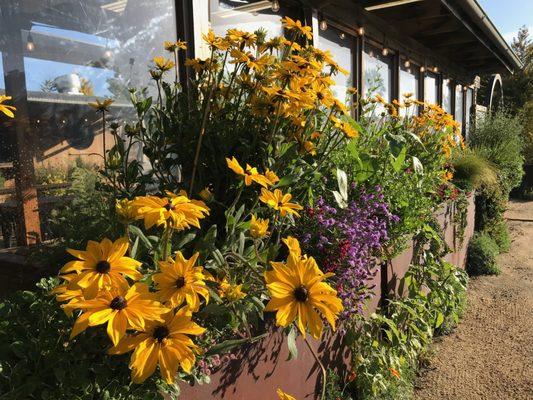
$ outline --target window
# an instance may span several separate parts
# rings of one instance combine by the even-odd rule
[[[473,89],[471,88],[467,88],[466,94],[465,113],[466,117],[465,122],[465,134],[468,135],[471,122],[472,109],[473,103]]]
[[[219,36],[224,36],[229,28],[237,28],[244,31],[253,32],[259,29],[265,30],[267,38],[283,35],[283,31],[280,11],[272,11],[272,2],[261,0],[209,0],[211,29]]]
[[[463,89],[461,85],[456,85],[455,90],[455,110],[454,117],[455,119],[460,125],[462,128],[463,120]]]
[[[81,155],[89,162],[101,162],[102,144],[99,116],[88,104],[97,98],[110,97],[115,101],[111,109],[111,118],[131,111],[128,89],[146,87],[156,92],[146,67],[154,56],[164,54],[163,41],[176,39],[175,0],[88,0],[84,1],[64,0],[33,2],[31,7],[22,7],[19,2],[2,2],[0,42],[0,71],[9,95],[28,93],[22,101],[27,102],[27,114],[15,120],[15,124],[26,123],[35,134],[36,146],[32,150],[38,163],[55,165],[72,163]],[[9,135],[15,129],[4,124],[0,128],[0,135]]]
[[[427,71],[425,76],[424,87],[424,101],[431,104],[438,104],[438,100],[439,86],[438,77],[435,73]]]
[[[444,110],[445,111],[450,114],[453,114],[452,103],[452,96],[454,96],[453,89],[453,85],[451,79],[444,79],[443,84],[443,86],[442,91],[443,89],[442,98],[442,106]]]
[[[400,67],[400,75],[399,79],[400,89],[400,100],[404,100],[403,99],[404,94],[410,93],[411,95],[410,99],[418,99],[419,85],[419,67],[413,65],[405,60],[402,60]],[[416,115],[417,111],[417,107],[413,106],[409,108],[409,115]],[[400,111],[400,115],[406,115],[406,109],[401,107]]]
[[[392,101],[392,78],[393,64],[391,55],[383,55],[382,50],[365,43],[365,47],[363,55],[363,96],[374,96],[378,94],[382,96],[388,102]]]
[[[352,35],[345,34],[338,30],[332,27],[328,27],[328,29],[324,31],[320,30],[317,47],[325,51],[330,51],[333,59],[339,64],[339,66],[348,71],[348,75],[340,73],[334,76],[335,84],[332,88],[335,96],[341,100],[348,99],[347,92],[347,88],[354,86],[353,75],[353,62],[355,55],[355,39]]]

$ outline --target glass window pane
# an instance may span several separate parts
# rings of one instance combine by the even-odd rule
[[[332,88],[335,96],[341,100],[349,99],[346,94],[348,88],[354,86],[353,79],[354,42],[354,38],[346,33],[342,40],[340,36],[340,31],[332,27],[328,27],[325,31],[319,30],[319,39],[317,47],[331,53],[332,57],[339,65],[341,67],[350,73],[347,75],[340,73],[334,76],[335,84]]]
[[[129,101],[128,88],[148,87],[151,93],[157,92],[147,68],[154,56],[164,54],[163,41],[176,39],[175,0],[89,0],[83,1],[65,0],[32,2],[32,6],[22,7],[20,2],[2,1],[0,44],[1,59],[0,72],[7,88],[19,96],[26,92],[27,109],[28,115],[15,120],[15,124],[26,123],[35,134],[36,144],[33,150],[37,169],[47,165],[57,166],[71,164],[80,156],[87,162],[101,163],[103,147],[100,116],[87,104],[100,97],[109,97],[114,100],[109,119],[128,115],[133,109]],[[4,123],[0,128],[0,135],[7,134],[9,129]],[[109,148],[113,143],[109,136],[106,144]],[[174,80],[170,72],[167,80]]]
[[[419,85],[419,67],[411,64],[405,65],[405,60],[402,60],[400,68],[400,96],[402,101],[405,94],[411,94],[410,99],[418,99]],[[418,108],[412,105],[409,109],[409,115],[416,114]],[[407,110],[404,108],[400,108],[400,115],[405,115]]]
[[[249,32],[253,32],[259,29],[265,30],[267,38],[283,35],[283,30],[281,20],[282,15],[279,11],[277,12],[272,11],[271,5],[271,1],[253,0],[210,0],[210,19],[211,27],[215,33],[220,36],[224,36],[228,29],[235,28]]]
[[[442,104],[443,108],[447,113],[451,114],[453,113],[452,106],[452,96],[455,94],[452,92],[453,88],[452,83],[450,79],[444,79],[443,84],[443,91]]]
[[[424,85],[424,101],[430,104],[438,104],[438,92],[439,88],[438,79],[437,75],[431,72],[426,72],[425,80]]]
[[[470,117],[472,113],[473,99],[473,89],[469,88],[468,87],[466,94],[466,105],[465,103],[466,115],[465,126],[466,132],[464,133],[468,134],[470,126],[471,120],[470,122]]]
[[[381,50],[367,44],[365,44],[365,50],[363,54],[363,94],[366,96],[374,96],[378,94],[382,96],[388,102],[392,101],[392,92],[391,88],[392,80],[392,58],[390,55],[384,56]]]
[[[455,92],[455,120],[461,124],[462,127],[463,117],[463,90],[461,85],[456,85]]]

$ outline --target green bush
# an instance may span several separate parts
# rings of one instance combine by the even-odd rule
[[[510,249],[510,239],[509,234],[508,227],[504,219],[500,221],[488,229],[488,233],[498,246],[500,253],[507,253]]]
[[[507,197],[499,188],[484,188],[478,192],[475,199],[476,208],[475,209],[475,230],[479,232],[489,230],[503,220],[503,215],[506,209]]]
[[[13,400],[22,399],[57,400],[88,399],[127,400],[161,399],[158,393],[158,381],[150,379],[143,385],[130,384],[127,356],[117,356],[109,357],[106,353],[109,343],[106,337],[96,330],[85,332],[73,340],[68,340],[73,321],[64,314],[53,297],[47,295],[45,290],[41,290],[18,292],[0,303],[0,398]],[[41,287],[47,289],[51,287],[52,281],[42,280]]]
[[[477,233],[472,239],[469,245],[467,257],[467,263],[466,270],[468,274],[472,276],[481,275],[497,275],[501,272],[497,262],[496,258],[499,253],[499,248],[497,243],[486,233]]]
[[[481,155],[474,152],[476,151],[466,150],[455,154],[452,159],[452,163],[454,170],[453,183],[457,186],[465,190],[476,190],[482,188],[495,188],[498,184],[498,178],[494,169],[490,163]]]
[[[523,149],[523,140],[522,136],[523,128],[522,122],[519,116],[513,116],[503,110],[486,116],[479,120],[475,128],[470,132],[469,143],[470,147],[478,154],[484,157],[495,166],[503,193],[507,196],[512,189],[520,184],[523,173],[523,168],[524,158],[522,153]]]

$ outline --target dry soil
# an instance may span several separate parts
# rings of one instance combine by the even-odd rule
[[[502,271],[500,276],[487,276],[470,279],[467,311],[456,331],[435,343],[435,354],[427,371],[416,381],[415,400],[533,400],[533,202],[512,202],[506,215],[512,241],[510,253],[499,255],[499,260]]]

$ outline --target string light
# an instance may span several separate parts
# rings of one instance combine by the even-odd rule
[[[389,53],[389,52],[388,48],[384,47],[382,50],[382,54],[383,56],[387,56]]]
[[[425,72],[425,67],[423,66],[420,67],[420,72]]]
[[[404,63],[405,68],[409,68],[411,65],[411,64],[410,60],[406,59]]]
[[[433,69],[433,72],[437,73],[438,72],[438,68],[436,65]]]
[[[32,52],[35,48],[35,44],[32,36],[31,33],[28,33],[26,47],[28,51]]]
[[[271,4],[271,10],[275,12],[278,12],[280,10],[280,6],[279,1],[275,0],[273,0]]]
[[[320,21],[319,26],[320,30],[325,31],[327,30],[328,26],[327,21],[322,17]]]
[[[365,32],[363,27],[359,27],[358,30],[358,34],[361,36],[363,36]]]
[[[344,32],[340,32],[339,34],[339,38],[342,40],[344,40],[346,36]]]

